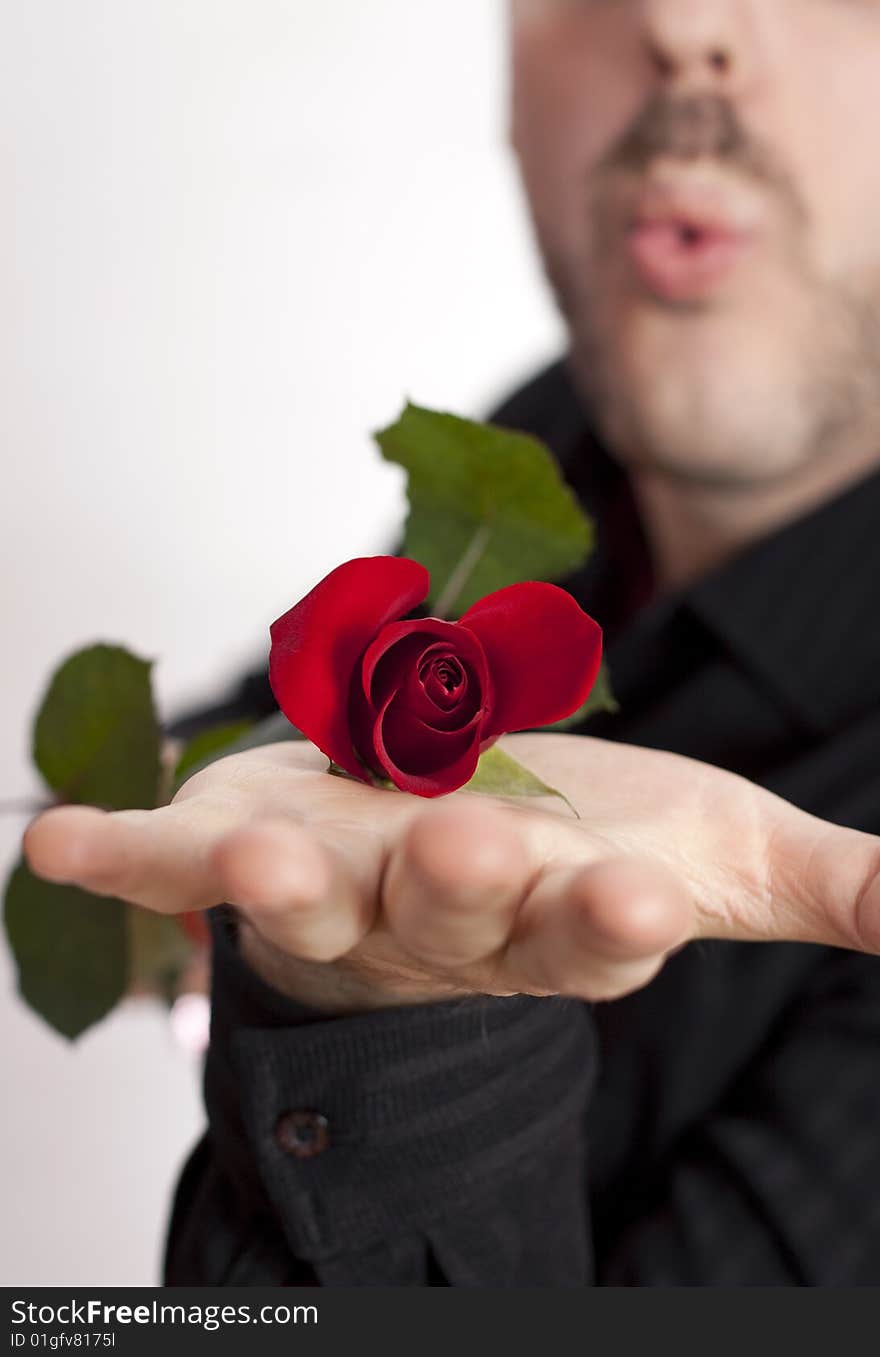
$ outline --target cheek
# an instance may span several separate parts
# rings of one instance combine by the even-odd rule
[[[648,83],[628,6],[602,6],[565,13],[538,5],[534,16],[515,23],[512,40],[512,139],[535,218],[542,227],[574,244],[582,237],[585,223],[585,189],[591,171],[625,130],[645,100]]]
[[[829,162],[829,172],[817,186],[817,192],[823,193],[828,218],[826,239],[822,241],[825,264],[829,272],[840,275],[861,275],[869,265],[876,268],[880,253],[880,155],[872,137],[853,131],[858,125],[854,118],[844,125],[842,119]],[[875,82],[880,75],[879,58]],[[876,113],[880,123],[880,106]]]
[[[820,275],[830,277],[856,276],[880,260],[880,165],[876,129],[880,120],[880,2],[869,5],[829,6],[817,11],[810,41],[800,44],[798,62],[792,63],[780,85],[785,91],[787,124],[792,147],[793,175],[804,197],[810,219],[814,260]]]

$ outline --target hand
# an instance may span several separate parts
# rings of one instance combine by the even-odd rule
[[[474,993],[565,994],[607,1000],[643,986],[657,973],[670,951],[695,938],[807,941],[880,952],[880,839],[819,821],[738,777],[678,756],[574,736],[547,734],[507,737],[506,749],[570,799],[582,819],[571,819],[552,802],[512,802],[461,792],[433,803],[326,775],[326,759],[308,744],[282,743],[228,757],[192,777],[167,808],[109,813],[86,807],[55,807],[34,820],[23,839],[27,860],[37,874],[169,914],[233,903],[241,921],[241,947],[247,959],[272,985],[317,1007],[337,1012]]]

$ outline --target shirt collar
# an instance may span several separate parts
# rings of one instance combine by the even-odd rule
[[[749,547],[736,558],[695,584],[682,600],[758,679],[771,686],[801,722],[822,733],[864,715],[880,703],[880,628],[877,615],[880,590],[880,468],[846,490]]]

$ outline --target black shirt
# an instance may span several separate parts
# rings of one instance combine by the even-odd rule
[[[234,915],[223,907],[211,913],[215,953],[211,1044],[204,1073],[209,1128],[187,1163],[178,1188],[166,1250],[166,1285],[286,1285],[312,1275],[322,1285],[580,1286],[880,1285],[880,959],[799,944],[698,943],[675,955],[655,981],[636,995],[598,1006],[562,999],[482,998],[328,1020],[273,992],[246,967],[236,951]],[[567,587],[604,626],[619,715],[594,718],[585,733],[682,753],[743,774],[815,814],[853,828],[880,833],[880,633],[876,613],[880,560],[880,473],[874,474],[672,598],[652,602],[646,553],[624,475],[594,441],[563,368],[556,366],[512,399],[495,419],[544,438],[600,529],[600,548]],[[224,717],[276,710],[263,672],[246,677],[229,703],[180,724],[180,731]]]

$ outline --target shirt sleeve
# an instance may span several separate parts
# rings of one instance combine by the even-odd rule
[[[795,1002],[717,1108],[685,1133],[658,1175],[656,1189],[633,1224],[596,1239],[597,1284],[615,1286],[736,1286],[759,1285],[844,1286],[876,1285],[880,1279],[880,960],[851,952],[817,950],[818,964]]]
[[[214,953],[211,1042],[205,1068],[205,1098],[210,1128],[181,1179],[166,1254],[166,1285],[240,1284],[244,1273],[265,1284],[298,1277],[306,1264],[321,1285],[442,1285],[484,1287],[585,1286],[593,1279],[585,1181],[585,1114],[596,1071],[596,1035],[588,1007],[574,1000],[526,998],[473,998],[329,1019],[282,996],[258,978],[238,954],[234,912],[223,906],[211,912]],[[253,1263],[273,1252],[273,1268]]]

